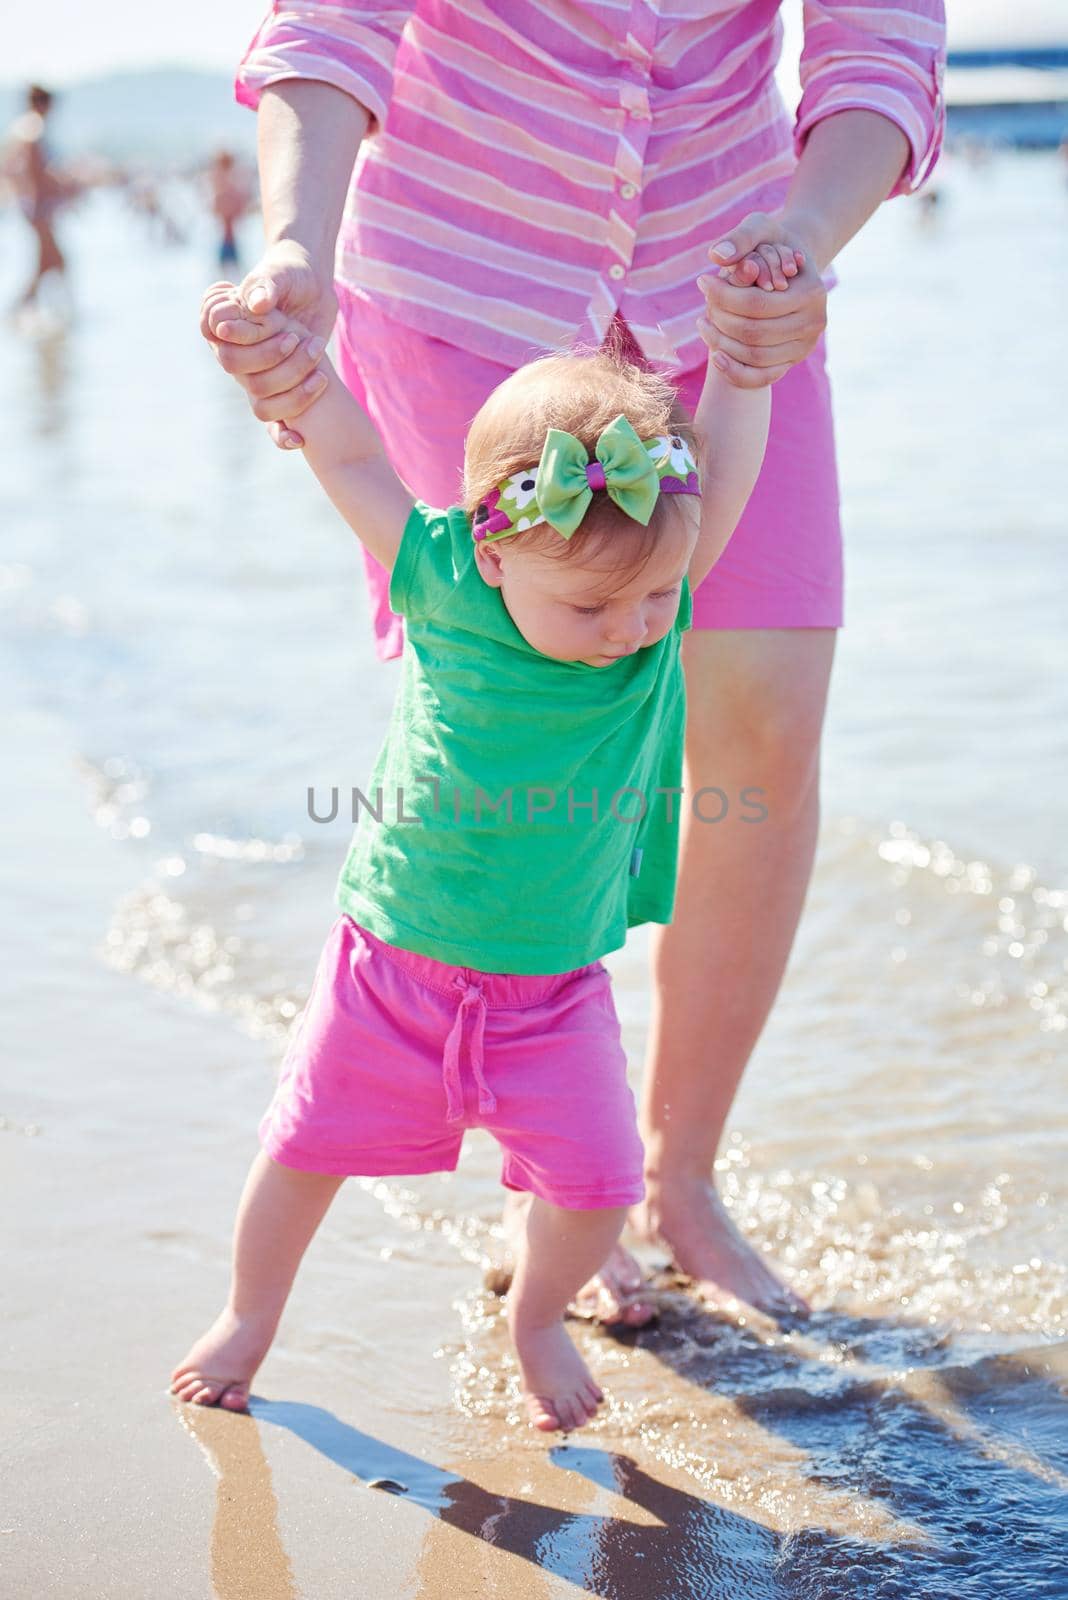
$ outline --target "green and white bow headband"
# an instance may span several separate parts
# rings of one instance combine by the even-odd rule
[[[642,441],[622,413],[605,428],[596,443],[594,460],[588,459],[586,447],[574,436],[559,429],[549,429],[538,467],[518,472],[501,482],[475,509],[472,532],[476,541],[497,539],[546,522],[568,540],[580,525],[596,491],[604,490],[628,516],[647,526],[660,493],[701,494],[696,465],[688,444],[674,433]]]

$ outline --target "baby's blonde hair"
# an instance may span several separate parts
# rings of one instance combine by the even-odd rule
[[[666,434],[680,435],[697,455],[698,443],[693,425],[671,381],[660,372],[637,365],[623,354],[622,339],[612,336],[602,348],[575,346],[566,352],[545,354],[518,369],[494,390],[473,419],[466,440],[462,491],[464,508],[472,517],[480,501],[507,477],[538,465],[548,429],[557,428],[576,436],[592,458],[600,433],[622,413],[643,440]],[[569,540],[545,523],[494,542],[508,544],[521,539],[521,549],[556,558],[582,561],[599,556],[608,547],[618,556],[613,573],[637,573],[648,561],[658,540],[680,515],[677,496],[660,495],[647,527],[626,515],[606,494],[596,492],[583,521]]]

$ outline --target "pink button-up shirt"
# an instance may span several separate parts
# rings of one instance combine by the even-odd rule
[[[944,17],[942,0],[804,0],[803,97],[792,124],[773,76],[783,40],[778,0],[424,0],[393,6],[362,0],[277,0],[238,69],[237,98],[254,108],[264,87],[295,77],[331,83],[361,101],[375,119],[357,160],[338,244],[338,280],[409,326],[512,367],[573,336],[600,344],[618,307],[647,356],[688,370],[706,354],[693,325],[700,305],[693,279],[708,266],[706,248],[747,211],[780,206],[804,138],[817,120],[847,108],[866,108],[890,118],[907,136],[911,154],[894,194],[911,192],[929,174],[940,148],[943,126]]]

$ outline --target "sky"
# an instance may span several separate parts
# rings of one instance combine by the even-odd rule
[[[4,20],[0,78],[8,84],[36,80],[58,85],[118,69],[160,65],[189,66],[231,71],[268,8],[264,0],[180,0],[175,6],[154,0],[109,0],[105,7],[87,4],[87,0],[50,0],[47,5],[13,5]],[[946,0],[952,40],[956,46],[978,48],[1010,41],[1022,44],[1062,44],[1068,42],[1068,20],[1062,0]],[[783,0],[790,42],[798,37],[798,27],[789,25],[800,17],[800,0]]]

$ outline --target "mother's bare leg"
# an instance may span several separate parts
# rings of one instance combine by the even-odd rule
[[[654,990],[642,1116],[646,1153],[646,1198],[635,1217],[639,1230],[668,1246],[675,1261],[711,1300],[736,1299],[773,1313],[789,1310],[796,1299],[734,1226],[716,1191],[712,1164],[736,1090],[778,991],[805,898],[815,852],[819,814],[819,745],[835,641],[833,629],[693,631],[684,638],[688,718],[679,881],[674,922],[653,932]],[[720,823],[695,821],[690,803],[697,789],[708,786],[725,791],[731,809]],[[768,816],[761,822],[742,822],[737,797],[745,789],[760,789]],[[701,802],[706,815],[715,816],[718,803],[713,795]]]
[[[819,746],[836,636],[831,629],[689,631],[684,639],[688,713],[679,877],[674,922],[652,932],[653,995],[642,1117],[646,1154],[646,1200],[631,1213],[637,1232],[660,1241],[712,1302],[738,1299],[774,1314],[801,1304],[738,1232],[716,1192],[712,1165],[735,1092],[780,986],[810,878],[819,820]],[[618,1244],[578,1298],[606,1323],[641,1325],[653,1315],[653,1303],[634,1257]],[[725,791],[731,808],[722,823],[695,821],[690,802],[702,786]],[[769,816],[762,822],[740,822],[739,795],[744,788],[760,789]],[[701,804],[706,816],[716,816],[720,804],[710,795]],[[515,1197],[517,1211],[528,1197]]]

